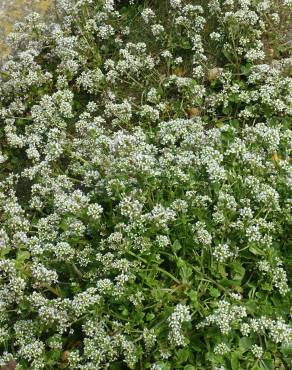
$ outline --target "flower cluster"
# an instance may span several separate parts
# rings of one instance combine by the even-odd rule
[[[182,332],[182,323],[191,321],[191,317],[189,312],[189,308],[180,304],[178,304],[168,320],[169,326],[170,327],[169,338],[170,342],[175,346],[183,346],[186,344],[186,340]]]
[[[163,0],[157,2],[98,0],[56,0],[58,23],[44,24],[35,13],[17,24],[9,39],[12,52],[0,69],[0,367],[16,360],[17,369],[171,369],[290,368],[289,347],[292,340],[290,298],[291,222],[292,78],[292,58],[288,30],[292,1],[247,0],[227,1]]]

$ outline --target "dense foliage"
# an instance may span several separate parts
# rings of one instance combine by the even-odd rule
[[[17,25],[9,40],[13,51],[0,70],[0,97],[0,367],[14,360],[18,369],[154,369],[159,370],[287,369],[292,367],[292,336],[289,282],[291,278],[291,189],[292,109],[291,0],[163,0],[157,1],[57,0],[57,24],[45,25],[34,13]]]

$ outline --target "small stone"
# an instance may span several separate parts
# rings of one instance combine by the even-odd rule
[[[208,75],[207,73],[208,79],[209,81],[216,80],[219,76],[222,70],[223,69],[215,67],[213,68],[209,70],[208,71]]]
[[[16,369],[17,364],[15,360],[11,360],[8,364],[2,367],[1,368],[0,370],[12,370]]]
[[[188,109],[188,113],[190,117],[195,117],[199,116],[201,112],[200,111],[197,107],[192,107]]]

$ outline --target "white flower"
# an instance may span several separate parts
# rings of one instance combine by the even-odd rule
[[[145,8],[142,12],[141,15],[145,23],[148,24],[155,16],[155,14],[153,10],[149,8]]]
[[[255,344],[255,346],[254,344],[251,348],[251,351],[254,356],[259,359],[262,357],[263,353],[263,348]]]
[[[227,343],[221,342],[223,343],[220,343],[214,347],[214,353],[220,355],[224,355],[230,351],[229,347],[225,344]]]
[[[99,204],[93,203],[88,206],[87,214],[95,220],[98,220],[100,217],[103,211],[103,209]]]
[[[216,246],[215,247],[213,251],[213,255],[217,261],[221,263],[226,262],[227,259],[234,256],[234,254],[231,250],[228,244],[220,244]]]
[[[175,309],[174,311],[168,319],[170,330],[168,337],[171,343],[175,346],[184,346],[186,343],[186,339],[183,334],[182,327],[182,323],[191,321],[191,316],[188,307],[181,304],[178,304]]]
[[[151,30],[153,35],[157,37],[158,36],[162,33],[164,32],[164,27],[160,24],[155,24],[151,26]]]

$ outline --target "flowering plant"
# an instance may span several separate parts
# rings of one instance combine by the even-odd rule
[[[163,0],[159,1],[57,0],[58,24],[44,24],[35,13],[17,24],[9,39],[13,52],[0,69],[0,259],[0,367],[13,362],[17,369],[183,369],[187,370],[220,369],[285,369],[290,368],[292,335],[289,281],[291,277],[291,225],[292,73],[291,36],[287,30],[292,3],[288,0],[231,0],[219,1]]]

